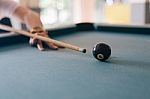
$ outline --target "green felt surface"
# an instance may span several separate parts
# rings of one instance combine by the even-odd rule
[[[144,35],[120,34],[100,32],[79,32],[79,33],[61,36],[56,37],[56,39],[83,47],[89,51],[85,54],[67,49],[61,49],[57,51],[48,50],[43,52],[39,51],[35,48],[30,47],[27,43],[23,43],[14,45],[6,46],[0,48],[0,98],[3,99],[149,99],[150,97],[150,45],[150,35]],[[110,45],[112,49],[112,54],[110,58],[107,62],[101,62],[96,60],[92,55],[92,47],[99,42],[104,42]]]

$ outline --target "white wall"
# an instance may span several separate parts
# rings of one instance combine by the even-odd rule
[[[143,3],[147,0],[129,0],[130,3]]]
[[[145,3],[143,1],[145,0],[138,0],[135,2],[132,1],[131,5],[130,3],[131,9],[131,24],[135,24],[144,25],[145,23]]]

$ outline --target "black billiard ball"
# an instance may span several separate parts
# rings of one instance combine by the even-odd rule
[[[111,53],[111,47],[108,45],[104,43],[98,43],[100,44],[96,44],[93,48],[92,53],[93,51],[93,56],[97,59],[101,61],[105,61],[106,60],[110,57]]]

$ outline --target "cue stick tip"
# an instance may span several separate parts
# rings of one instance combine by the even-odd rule
[[[86,53],[86,49],[82,48],[80,48],[79,51],[85,53]]]

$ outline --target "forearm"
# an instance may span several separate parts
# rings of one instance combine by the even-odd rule
[[[31,10],[22,6],[20,6],[17,8],[16,9],[13,14],[13,18],[14,17],[17,19],[21,22],[25,23],[29,29],[37,26],[42,26],[41,20],[40,19],[40,15],[38,13],[34,12]]]

